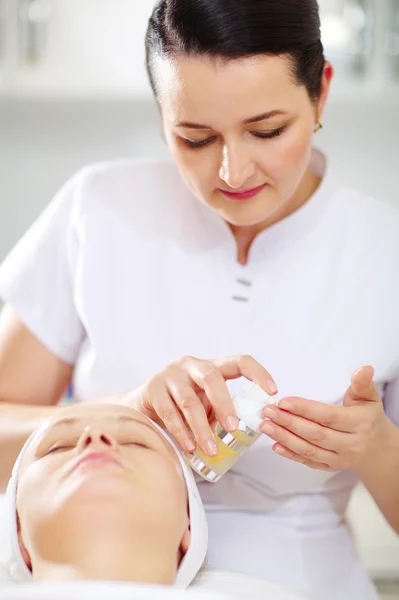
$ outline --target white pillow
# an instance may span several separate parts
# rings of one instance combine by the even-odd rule
[[[31,584],[13,584],[3,589],[0,594],[1,600],[62,600],[86,600],[91,597],[98,600],[147,600],[201,600],[299,600],[299,598],[285,591],[278,586],[259,580],[233,573],[211,571],[187,589],[183,590],[172,587],[121,583],[99,582],[86,582]]]
[[[72,582],[74,583],[19,584],[15,583],[2,589],[0,593],[0,600],[85,600],[92,598],[99,600],[141,600],[183,600],[187,598],[210,600],[236,600],[229,595],[222,594],[209,591],[184,590],[173,587],[105,582]]]

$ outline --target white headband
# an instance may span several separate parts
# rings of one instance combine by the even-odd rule
[[[179,449],[172,439],[155,423],[150,421],[166,439],[177,454],[184,476],[187,488],[190,520],[190,544],[188,549],[180,563],[174,585],[181,588],[185,588],[191,583],[203,564],[206,556],[208,541],[208,530],[205,512],[192,471],[185,462]],[[6,545],[3,563],[12,581],[16,583],[27,583],[33,580],[31,571],[27,567],[23,558],[19,544],[17,525],[17,514],[16,503],[18,479],[22,461],[28,447],[41,432],[45,426],[43,425],[33,433],[25,444],[16,461],[6,492],[6,525],[8,530],[5,541]]]

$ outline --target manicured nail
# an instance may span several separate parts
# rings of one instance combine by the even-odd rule
[[[265,407],[263,411],[263,415],[266,417],[275,418],[277,415],[277,409],[273,407],[268,406],[266,407]]]
[[[270,380],[269,379],[266,383],[266,386],[268,390],[271,394],[276,394],[278,391],[278,389],[274,381]]]
[[[278,404],[279,408],[280,408],[287,411],[291,411],[293,410],[293,406],[289,401],[285,400],[283,400]]]
[[[237,430],[239,425],[239,420],[237,417],[233,416],[230,416],[226,418],[226,430],[229,432],[233,432]]]
[[[262,423],[261,428],[262,432],[268,435],[272,435],[275,431],[275,427],[269,422],[265,421],[267,422]]]
[[[215,441],[213,440],[208,440],[206,443],[207,454],[211,456],[215,456],[217,453],[217,446]]]
[[[195,450],[196,446],[193,440],[189,438],[188,439],[184,441],[184,447],[188,452],[192,452]]]

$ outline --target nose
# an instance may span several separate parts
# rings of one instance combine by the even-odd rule
[[[242,188],[247,181],[252,177],[253,177],[256,171],[256,167],[253,161],[246,151],[243,145],[234,144],[228,145],[226,144],[223,149],[222,160],[222,164],[219,173],[219,177],[230,187],[234,189]]]
[[[118,444],[116,440],[113,435],[106,431],[102,428],[98,426],[87,426],[84,430],[80,437],[78,441],[77,447],[80,452],[91,447],[98,449],[106,447],[108,449],[112,449],[114,450],[118,448]]]

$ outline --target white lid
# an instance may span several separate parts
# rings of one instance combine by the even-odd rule
[[[264,419],[262,412],[265,406],[269,404],[276,404],[279,400],[279,396],[270,396],[256,384],[249,381],[248,383],[244,384],[240,392],[234,395],[232,399],[237,412],[238,417],[248,426],[252,429],[258,431],[260,425]]]

